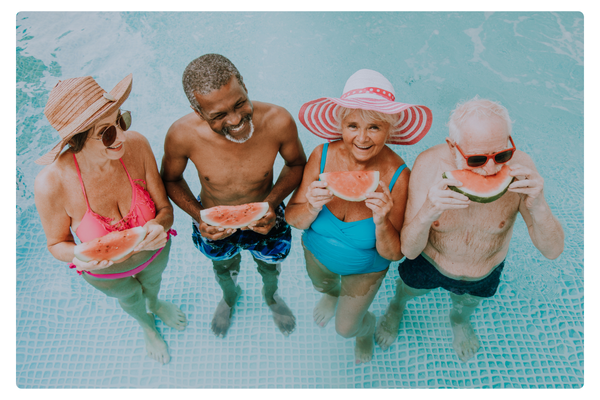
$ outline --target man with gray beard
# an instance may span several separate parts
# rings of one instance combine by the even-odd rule
[[[450,292],[452,306],[449,316],[454,337],[453,346],[459,358],[465,362],[474,356],[481,345],[468,319],[483,298],[490,298],[497,292],[515,221],[519,212],[527,226],[532,243],[546,258],[555,259],[561,254],[564,246],[564,233],[560,224],[551,212],[543,193],[544,182],[530,157],[518,149],[511,135],[511,121],[506,108],[495,102],[477,97],[460,105],[452,112],[449,123],[449,136],[446,141],[422,152],[415,161],[409,185],[407,207],[401,235],[401,248],[406,260],[400,264],[396,292],[385,314],[379,321],[376,331],[376,340],[384,351],[396,340],[405,304],[412,298],[426,294],[432,289],[440,287]],[[461,187],[464,183],[454,179],[442,179],[443,172],[466,169],[483,176],[496,175],[505,164],[510,168],[509,176],[516,178],[502,197],[490,203],[477,203],[460,193],[450,190],[449,186]]]
[[[218,54],[206,54],[192,61],[183,72],[183,86],[193,111],[173,123],[166,134],[161,174],[169,197],[193,219],[193,241],[197,248],[212,261],[217,281],[223,290],[223,298],[217,306],[211,324],[212,333],[223,338],[229,328],[234,306],[241,293],[237,278],[240,268],[241,250],[250,250],[263,280],[263,296],[272,313],[276,326],[286,336],[295,330],[295,316],[277,293],[277,287],[280,263],[289,253],[291,244],[291,229],[285,221],[283,200],[298,186],[302,178],[306,157],[298,135],[294,120],[286,110],[276,105],[250,100],[240,73],[230,60]],[[208,225],[200,219],[200,210],[221,205],[240,205],[255,202],[267,202],[270,208],[264,217],[245,228],[227,229]],[[198,199],[194,196],[183,176],[188,160],[194,162],[202,188]],[[275,184],[273,184],[273,167],[277,154],[281,155],[285,164]]]

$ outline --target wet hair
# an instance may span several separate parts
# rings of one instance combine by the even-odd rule
[[[233,75],[242,86],[243,80],[239,72],[232,62],[224,56],[217,54],[206,54],[195,59],[188,64],[184,71],[182,79],[183,87],[185,93],[192,107],[199,112],[201,111],[200,107],[194,95],[194,91],[200,94],[207,94],[222,87],[228,83]]]
[[[399,118],[399,114],[387,114],[372,110],[354,109],[339,106],[336,115],[336,120],[337,126],[341,133],[341,125],[343,120],[354,111],[358,110],[360,115],[362,119],[368,122],[382,122],[390,124],[390,134],[393,130],[393,128],[398,122]]]
[[[73,152],[73,153],[77,153],[81,151],[84,146],[86,141],[87,141],[89,133],[91,132],[91,129],[88,129],[88,130],[78,133],[71,138],[68,143],[69,147]]]
[[[509,135],[512,133],[512,122],[509,116],[508,110],[498,102],[486,99],[481,99],[477,94],[474,98],[457,104],[456,108],[452,111],[447,125],[449,129],[449,137],[459,144],[460,135],[461,135],[460,129],[462,125],[472,115],[491,117],[490,116],[495,115],[501,118],[506,123]]]

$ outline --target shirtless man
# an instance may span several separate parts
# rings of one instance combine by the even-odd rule
[[[306,159],[293,118],[285,109],[271,104],[250,100],[242,78],[235,66],[225,57],[215,54],[206,54],[192,61],[183,72],[183,87],[194,111],[173,123],[166,135],[161,173],[169,197],[193,219],[193,240],[197,248],[212,261],[217,280],[223,291],[223,298],[218,305],[211,323],[211,328],[215,335],[222,337],[226,335],[236,301],[242,291],[237,283],[242,249],[250,250],[263,280],[263,296],[272,313],[276,326],[286,336],[295,329],[295,317],[276,291],[281,261],[288,255],[291,244],[291,229],[285,221],[283,200],[300,184]],[[263,218],[239,230],[214,227],[200,221],[200,210],[220,205],[238,205],[252,202],[269,202],[269,210]],[[197,200],[183,176],[189,158],[197,169],[202,188]],[[278,152],[286,163],[273,186],[273,165]]]
[[[395,341],[406,302],[416,296],[424,295],[434,288],[441,287],[449,291],[453,306],[449,315],[454,337],[453,346],[459,358],[464,362],[473,357],[480,347],[479,341],[469,321],[470,316],[483,298],[494,296],[497,289],[517,214],[521,214],[527,226],[533,244],[546,258],[555,259],[563,252],[564,235],[561,225],[553,215],[544,197],[543,190],[544,182],[530,157],[520,150],[514,150],[511,134],[511,122],[506,109],[498,103],[476,97],[460,105],[452,112],[449,123],[449,136],[446,141],[423,152],[416,159],[411,176],[405,220],[401,234],[402,252],[407,258],[399,266],[400,277],[397,281],[396,293],[376,329],[376,340],[384,351]],[[501,198],[491,203],[483,204],[470,201],[466,196],[448,189],[448,185],[461,187],[461,181],[441,178],[444,171],[468,169],[481,175],[493,175],[503,167],[503,163],[507,163],[516,179]]]

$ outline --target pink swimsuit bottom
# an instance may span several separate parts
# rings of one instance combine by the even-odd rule
[[[139,226],[143,226],[156,215],[155,206],[148,191],[141,186],[140,182],[145,184],[145,181],[137,179],[133,180],[129,174],[122,160],[119,159],[129,179],[132,189],[132,200],[129,213],[121,220],[115,224],[111,226],[112,218],[105,217],[98,214],[91,210],[75,154],[73,153],[74,162],[78,175],[82,190],[87,206],[87,210],[75,232],[78,238],[83,242],[87,242],[107,234],[114,231],[121,231]],[[119,273],[111,274],[95,274],[85,270],[85,272],[92,276],[105,279],[115,279],[132,276],[146,268],[160,253],[164,248],[160,248],[147,262],[131,270]],[[170,235],[177,236],[176,230],[170,229],[167,233],[167,241],[170,237]],[[77,268],[74,264],[70,263],[69,268]],[[82,271],[76,271],[81,275]]]

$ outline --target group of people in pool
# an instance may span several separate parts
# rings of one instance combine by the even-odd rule
[[[341,97],[325,97],[303,104],[298,119],[312,133],[326,140],[306,159],[293,117],[283,107],[251,100],[241,74],[227,58],[217,54],[206,54],[192,61],[184,70],[182,82],[193,111],[174,122],[166,134],[160,173],[148,140],[142,134],[129,130],[132,114],[121,108],[132,88],[131,74],[106,93],[91,76],[62,80],[52,89],[44,113],[61,138],[54,148],[35,162],[46,165],[35,180],[35,199],[51,255],[71,265],[88,283],[109,296],[117,298],[123,309],[138,321],[143,329],[148,355],[162,364],[170,361],[167,345],[155,328],[155,315],[172,328],[184,330],[188,319],[177,305],[158,298],[162,274],[168,262],[173,231],[173,210],[169,198],[192,218],[192,242],[212,262],[216,280],[224,292],[211,321],[211,330],[219,337],[226,336],[241,288],[237,281],[242,250],[249,250],[263,279],[262,293],[279,331],[288,336],[297,326],[292,311],[278,293],[278,275],[291,246],[291,226],[303,230],[302,241],[308,275],[321,297],[313,312],[315,323],[323,328],[334,316],[336,332],[346,338],[356,337],[355,354],[357,363],[371,361],[375,341],[385,350],[396,340],[406,302],[439,286],[450,292],[452,307],[449,314],[457,356],[464,362],[474,356],[481,345],[468,319],[483,298],[493,297],[497,289],[518,212],[522,215],[533,243],[546,258],[554,259],[562,253],[565,233],[543,197],[544,182],[529,155],[515,148],[508,111],[500,103],[476,97],[457,106],[451,114],[446,142],[427,149],[418,156],[411,171],[400,156],[387,145],[413,145],[423,138],[432,124],[430,108],[397,102],[392,85],[380,72],[361,68],[347,80]],[[74,257],[75,235],[83,242],[141,225],[148,233],[131,254],[117,262],[102,260],[84,262]],[[511,174],[515,179],[504,196],[489,204],[476,203],[448,187],[463,185],[458,180],[441,178],[444,171],[467,169],[484,176],[496,174],[507,163]],[[333,195],[319,174],[338,171],[379,171],[380,179],[378,189],[361,202],[349,202]],[[236,205],[264,201],[270,205],[266,216],[241,229],[227,229],[208,225],[200,219],[200,210],[220,205]],[[402,259],[394,297],[379,322],[369,308],[391,263]],[[195,165],[202,189],[196,198],[183,177],[189,159]],[[274,184],[273,166],[278,153],[284,160],[284,166]],[[293,192],[287,207],[282,201]]]

